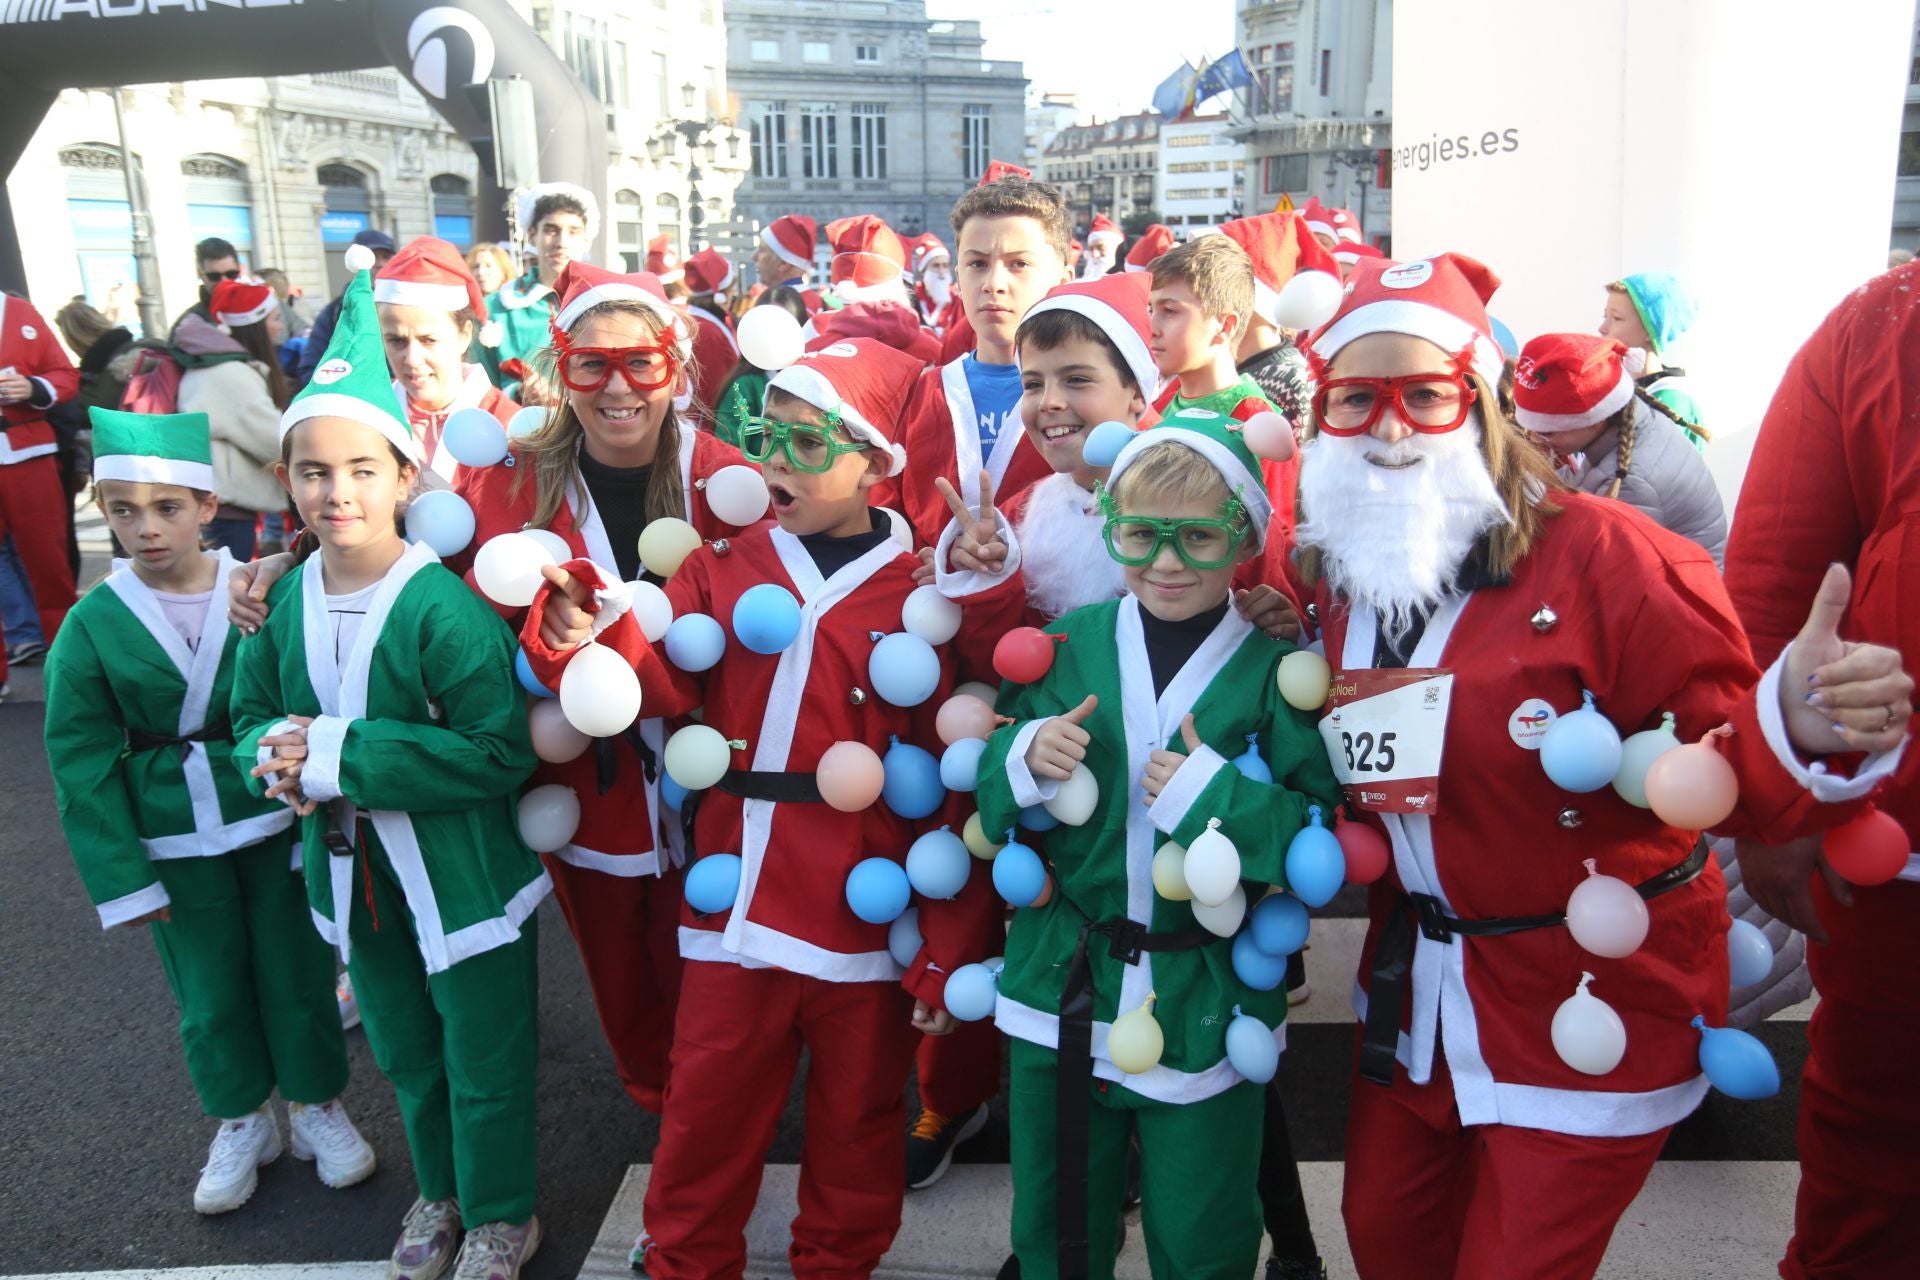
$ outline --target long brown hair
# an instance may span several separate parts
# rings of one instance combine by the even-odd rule
[[[536,490],[532,527],[547,528],[570,493],[577,512],[589,499],[576,460],[585,431],[564,393],[559,407],[549,413],[546,424],[518,443],[521,465],[516,471],[509,495],[516,498],[531,472]],[[679,464],[681,425],[676,411],[669,403],[660,424],[644,502],[645,522],[667,517],[685,519],[686,501]],[[612,313],[640,317],[651,340],[667,332],[666,323],[655,312],[637,303],[615,301],[597,305],[580,316],[574,327],[593,317]],[[558,385],[557,356],[550,346],[534,356],[534,362],[551,384]],[[680,373],[690,384],[697,377],[690,348]]]
[[[230,326],[230,335],[247,353],[250,359],[265,366],[269,393],[276,408],[285,411],[292,397],[292,390],[282,370],[268,330],[267,320],[263,320],[254,323]]]

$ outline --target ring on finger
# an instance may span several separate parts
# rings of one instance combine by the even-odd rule
[[[1886,713],[1886,719],[1878,732],[1884,732],[1892,725],[1897,717],[1896,710],[1892,704],[1888,704],[1885,709]]]

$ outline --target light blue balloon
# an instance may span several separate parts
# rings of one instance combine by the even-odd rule
[[[659,784],[659,792],[662,803],[677,812],[682,812],[689,793],[687,789],[675,781],[663,769],[660,773]]]
[[[1310,929],[1310,920],[1306,906],[1291,894],[1283,892],[1266,896],[1256,903],[1250,914],[1249,931],[1257,947],[1272,956],[1286,957],[1300,950],[1306,943]]]
[[[1234,937],[1231,950],[1232,968],[1242,984],[1256,991],[1265,992],[1275,990],[1284,980],[1287,968],[1286,956],[1270,954],[1259,947],[1251,930],[1243,930]]]
[[[939,762],[926,749],[894,739],[882,762],[884,772],[882,798],[889,809],[902,818],[915,820],[929,816],[937,810],[946,797],[946,790],[942,784]]]
[[[971,738],[956,741],[947,748],[940,759],[940,780],[948,790],[958,792],[974,792],[978,785],[978,763],[988,744],[983,739]]]
[[[1233,759],[1232,764],[1245,776],[1254,782],[1271,785],[1274,780],[1271,768],[1259,753],[1257,735],[1247,735],[1247,750]]]
[[[1280,1053],[1272,1031],[1263,1021],[1249,1015],[1236,1013],[1226,1031],[1226,1049],[1229,1062],[1243,1077],[1257,1084],[1264,1084],[1272,1080],[1277,1071]]]
[[[1042,805],[1033,805],[1021,810],[1017,820],[1018,826],[1030,832],[1041,833],[1054,829],[1060,825],[1060,820]]]
[[[1765,980],[1771,974],[1774,958],[1774,948],[1762,930],[1747,921],[1735,919],[1728,934],[1731,987],[1735,990],[1753,986]]]
[[[917,706],[932,696],[940,681],[940,662],[935,650],[923,639],[908,632],[898,632],[883,636],[875,646],[869,661],[869,678],[875,692],[889,703],[903,707]]]
[[[993,1014],[997,1000],[996,974],[984,965],[975,963],[959,966],[948,978],[943,995],[947,1010],[956,1020],[967,1022],[979,1021]]]
[[[1309,806],[1310,823],[1295,834],[1286,854],[1285,867],[1288,890],[1309,908],[1323,906],[1333,898],[1340,888],[1345,876],[1345,857],[1336,837],[1321,824],[1322,819],[1318,806]]]
[[[457,554],[471,544],[476,530],[476,518],[470,505],[452,489],[425,492],[410,503],[405,514],[406,541],[424,543],[443,559]]]
[[[506,428],[506,433],[510,439],[522,439],[535,433],[545,426],[548,420],[548,410],[540,406],[529,406],[521,409],[512,416]]]
[[[683,894],[686,902],[695,912],[711,915],[731,909],[737,898],[741,875],[741,858],[734,854],[713,854],[699,858],[688,867],[683,881]]]
[[[1539,752],[1541,764],[1549,779],[1566,791],[1577,793],[1592,792],[1608,786],[1619,771],[1623,753],[1622,741],[1615,727],[1594,708],[1591,694],[1586,694],[1581,708],[1557,718],[1547,729],[1541,741]]]
[[[532,670],[523,648],[517,648],[515,658],[515,671],[521,685],[529,693],[542,698],[555,698],[557,694],[539,682]]]
[[[1083,460],[1087,466],[1099,468],[1112,467],[1122,449],[1135,434],[1134,430],[1120,422],[1110,420],[1097,425],[1088,434],[1083,446]]]
[[[871,924],[890,924],[906,910],[911,897],[911,888],[906,873],[899,863],[883,857],[870,857],[858,862],[846,881],[845,894],[849,906],[859,918]]]
[[[1521,347],[1509,326],[1497,318],[1489,316],[1489,320],[1491,329],[1497,344],[1507,359],[1517,359],[1520,353]]]
[[[1703,1036],[1699,1051],[1699,1060],[1703,1072],[1714,1087],[1729,1096],[1741,1100],[1760,1100],[1777,1095],[1781,1086],[1778,1067],[1765,1045],[1751,1034],[1737,1029],[1706,1027],[1703,1017],[1697,1016],[1690,1022]]]
[[[724,652],[726,641],[724,630],[716,619],[703,613],[687,613],[675,618],[668,628],[664,640],[667,657],[674,666],[685,672],[703,672],[717,664]]]
[[[1030,847],[1017,841],[1011,841],[1002,848],[992,861],[992,878],[996,890],[1009,904],[1018,907],[1030,907],[1046,887],[1047,879],[1044,865],[1036,852]]]
[[[497,464],[508,455],[508,439],[506,430],[492,414],[478,407],[454,411],[447,419],[442,429],[441,441],[454,459],[463,465],[473,467],[487,467]]]
[[[942,900],[955,898],[967,882],[973,860],[962,839],[945,827],[921,835],[909,849],[905,864],[907,877],[913,889],[924,898]]]
[[[910,907],[890,923],[888,931],[888,950],[894,961],[904,969],[911,967],[923,945],[923,938],[918,926],[918,909]]]
[[[769,655],[781,652],[793,643],[798,634],[801,620],[800,605],[791,592],[774,583],[762,583],[746,590],[737,601],[732,615],[733,633],[743,646],[756,653]]]

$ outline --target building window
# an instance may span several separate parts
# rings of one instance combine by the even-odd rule
[[[1165,194],[1167,200],[1172,201],[1200,200],[1209,198],[1209,190],[1205,188],[1177,188],[1168,190]]]
[[[1330,91],[1331,67],[1331,51],[1323,48],[1320,53],[1319,80],[1319,92],[1322,97],[1327,96]]]
[[[782,100],[749,103],[752,166],[755,176],[766,178],[787,178],[788,172],[786,125],[786,103]]]
[[[1897,175],[1902,178],[1920,177],[1920,131],[1902,132],[1899,152]]]
[[[882,103],[853,103],[851,109],[851,129],[852,177],[861,180],[878,180],[887,178],[886,106]]]
[[[963,173],[969,181],[974,181],[984,174],[989,162],[991,149],[991,106],[982,104],[969,104],[964,106],[962,119]]]
[[[1164,138],[1164,145],[1170,148],[1187,148],[1207,145],[1209,141],[1209,136],[1204,134],[1186,134]]]
[[[609,42],[607,22],[563,10],[563,58],[596,99],[604,105],[615,105],[611,70],[608,65]]]
[[[681,246],[680,203],[677,196],[663,193],[656,197],[657,232],[668,237],[668,243],[677,248]]]
[[[670,117],[672,113],[670,98],[668,64],[666,54],[659,52],[651,54],[653,75],[656,88],[656,113],[662,118]]]
[[[822,64],[831,62],[831,43],[824,41],[803,41],[802,48],[802,60],[807,63]]]
[[[460,175],[442,173],[431,177],[429,186],[432,194],[434,236],[463,249],[472,246],[474,235],[474,203],[470,183]]]
[[[1179,174],[1209,171],[1210,167],[1208,162],[1201,161],[1197,162],[1181,162],[1169,163],[1166,167],[1166,171],[1171,174]]]
[[[612,105],[623,111],[630,110],[632,105],[631,76],[628,44],[624,41],[613,41],[610,46],[610,64],[609,71]]]
[[[810,103],[800,106],[800,120],[802,139],[803,176],[812,179],[837,179],[837,117],[834,105],[829,103]]]
[[[642,218],[642,200],[640,194],[627,188],[614,192],[615,230],[615,243],[623,270],[629,274],[642,271],[645,260],[645,233]]]
[[[1262,158],[1263,190],[1268,195],[1305,190],[1309,184],[1308,170],[1310,157],[1303,153],[1299,154],[1267,156]]]
[[[777,62],[780,58],[780,45],[777,40],[765,39],[756,39],[751,41],[751,57],[754,62]]]
[[[880,61],[880,50],[877,44],[855,44],[855,63],[863,65],[877,65]]]

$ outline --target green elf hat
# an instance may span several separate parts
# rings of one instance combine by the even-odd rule
[[[95,407],[88,411],[93,430],[93,479],[169,484],[209,493],[215,490],[208,415],[203,413],[141,414]]]
[[[1177,444],[1197,452],[1213,466],[1228,490],[1244,505],[1249,519],[1253,544],[1261,546],[1273,511],[1258,459],[1243,437],[1240,421],[1204,408],[1189,407],[1167,415],[1154,427],[1133,434],[1116,457],[1105,485],[1111,492],[1127,469],[1146,451],[1160,444]]]
[[[348,250],[348,265],[358,270],[344,292],[337,323],[326,350],[311,379],[284,411],[279,427],[282,440],[297,424],[315,417],[342,417],[361,423],[380,433],[418,466],[421,457],[389,372],[377,317],[369,269],[370,249],[363,258]]]

